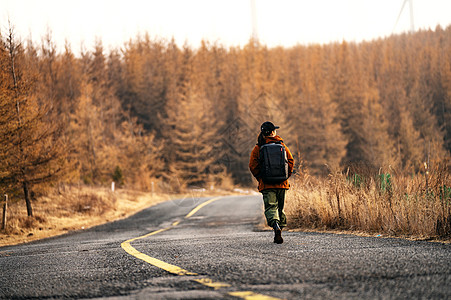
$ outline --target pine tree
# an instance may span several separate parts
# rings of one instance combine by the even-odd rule
[[[382,52],[380,65],[373,71],[380,96],[380,104],[384,107],[385,117],[388,123],[388,131],[390,139],[394,141],[395,151],[398,157],[396,160],[400,163],[399,167],[403,170],[414,171],[418,169],[422,160],[422,148],[423,142],[418,131],[414,127],[412,118],[408,108],[408,102],[402,80],[403,76],[401,63],[402,59],[402,49],[398,49],[394,42],[390,40],[385,43],[383,54]],[[374,45],[373,52],[380,53],[381,45]]]
[[[69,135],[71,139],[73,150],[72,159],[77,162],[77,170],[85,183],[93,183],[95,179],[100,179],[102,171],[100,158],[104,156],[100,154],[107,143],[102,143],[102,133],[104,125],[101,121],[100,110],[93,102],[92,95],[92,86],[84,82],[81,89],[83,94],[76,100],[75,109],[70,118]],[[113,165],[116,165],[113,161]]]
[[[415,129],[413,125],[413,121],[410,115],[406,110],[402,110],[399,117],[400,119],[398,141],[397,139],[398,152],[400,156],[401,164],[402,169],[410,172],[414,173],[419,171],[423,161],[423,155],[422,146],[424,143],[420,136],[420,133]]]
[[[450,39],[451,31],[451,25],[444,31],[439,31],[440,35],[440,42],[439,47],[440,51],[438,63],[440,63],[439,70],[440,74],[442,93],[441,91],[442,97],[440,100],[438,105],[440,114],[439,120],[439,124],[444,127],[445,133],[445,141],[444,143],[449,155],[451,152],[451,37]]]
[[[34,215],[31,203],[31,198],[33,185],[47,183],[57,179],[64,171],[66,147],[59,135],[61,128],[57,122],[50,123],[46,121],[51,107],[48,103],[39,103],[35,95],[35,89],[36,75],[26,65],[25,52],[21,45],[15,38],[13,30],[10,26],[9,33],[6,38],[1,39],[2,73],[0,96],[2,112],[0,131],[1,141],[0,154],[2,181],[12,187],[22,187],[29,217]]]
[[[445,151],[443,145],[444,137],[444,133],[438,125],[438,121],[433,112],[433,96],[431,91],[428,86],[428,81],[427,77],[429,76],[427,67],[428,61],[426,59],[421,62],[421,65],[416,65],[415,68],[416,77],[408,95],[408,107],[414,121],[414,128],[419,131],[424,144],[419,146],[424,149],[423,150],[424,161],[436,161],[445,156]]]
[[[133,115],[138,117],[146,130],[155,131],[158,136],[162,134],[161,129],[162,121],[160,117],[164,118],[164,110],[167,97],[169,81],[171,81],[172,76],[177,73],[177,62],[173,60],[175,54],[178,50],[173,40],[166,48],[162,42],[156,41],[151,41],[147,33],[145,36],[129,43],[124,52],[124,84],[125,88],[120,94],[122,99],[123,107],[130,109]]]
[[[361,130],[363,124],[364,116],[362,112],[362,101],[363,97],[361,87],[362,85],[361,78],[359,78],[358,71],[355,60],[358,54],[354,46],[352,47],[345,42],[339,45],[333,45],[331,60],[330,64],[334,66],[330,80],[331,82],[331,98],[337,104],[340,121],[343,132],[347,141],[346,150],[346,154],[343,160],[344,163],[364,161],[365,159],[362,154],[362,148],[363,138]]]
[[[301,96],[296,105],[299,116],[296,127],[299,131],[299,142],[301,146],[303,157],[309,168],[314,173],[323,175],[327,174],[327,168],[337,169],[338,168],[345,154],[346,141],[341,131],[341,126],[339,122],[337,104],[330,99],[328,81],[320,76],[323,71],[326,62],[323,57],[319,46],[311,46],[304,52],[305,64],[302,68],[301,75],[299,82],[301,86],[300,93]]]
[[[367,97],[364,101],[362,106],[364,117],[361,129],[362,137],[364,141],[361,146],[364,159],[363,161],[378,169],[382,167],[394,166],[396,155],[393,142],[388,133],[388,124],[385,118],[382,106],[380,105],[377,90],[369,89],[367,93]]]
[[[162,157],[163,149],[162,143],[156,141],[155,134],[145,132],[142,125],[137,124],[137,117],[123,121],[116,135],[116,139],[119,145],[119,150],[116,169],[119,165],[123,173],[123,180],[125,184],[141,190],[152,190],[152,182],[164,172],[164,165]]]

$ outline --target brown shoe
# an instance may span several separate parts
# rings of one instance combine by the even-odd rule
[[[283,239],[281,233],[282,231],[277,222],[276,222],[273,228],[274,228],[275,235],[274,238],[274,243],[281,244],[283,243]]]

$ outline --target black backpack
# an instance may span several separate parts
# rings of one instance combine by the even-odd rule
[[[265,144],[260,147],[260,176],[264,183],[274,184],[280,183],[288,179],[288,163],[286,151],[284,145],[282,145],[281,141],[273,142],[274,143]]]

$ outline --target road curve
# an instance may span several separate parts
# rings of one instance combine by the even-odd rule
[[[145,210],[127,219],[100,226],[87,230],[23,245],[0,248],[0,298],[5,299],[61,298],[168,299],[412,299],[451,299],[451,246],[446,244],[344,235],[294,232],[284,232],[284,243],[280,245],[272,243],[272,231],[256,231],[256,226],[262,219],[262,196],[229,196],[217,198],[187,198],[166,202]]]

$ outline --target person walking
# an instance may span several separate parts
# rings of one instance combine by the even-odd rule
[[[282,229],[287,226],[287,219],[283,209],[286,196],[286,192],[289,188],[289,184],[288,179],[291,175],[293,170],[294,162],[293,156],[288,148],[283,142],[282,138],[277,135],[276,129],[281,128],[268,121],[261,124],[261,131],[258,137],[257,143],[253,149],[250,156],[249,168],[252,174],[258,180],[258,190],[262,193],[267,224],[274,229],[274,243],[280,244],[283,243],[282,233]],[[265,161],[261,161],[261,150],[263,146],[269,144],[279,144],[284,147],[286,155],[286,164],[288,165],[286,177],[279,180],[269,180],[264,178],[262,167]]]

